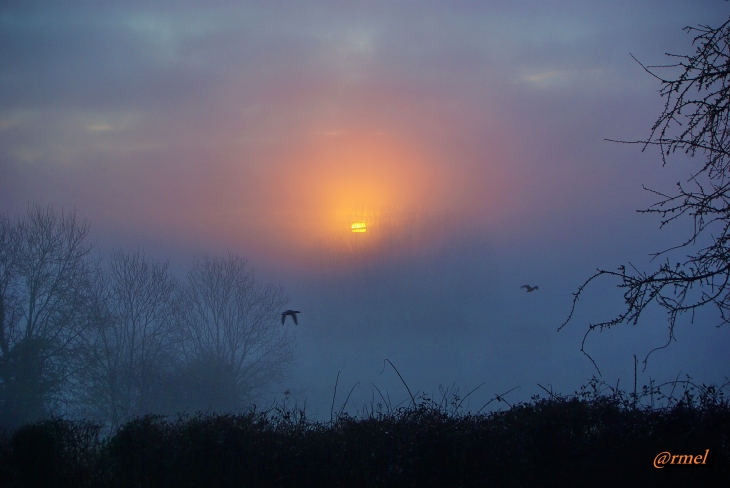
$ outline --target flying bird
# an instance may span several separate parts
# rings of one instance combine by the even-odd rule
[[[300,311],[290,310],[286,310],[286,311],[282,313],[281,318],[282,325],[284,325],[286,317],[290,316],[293,318],[295,325],[298,325],[298,322],[296,314],[301,313]]]
[[[531,287],[530,285],[524,285],[519,288],[524,288],[526,289],[528,293],[538,290],[538,286]]]

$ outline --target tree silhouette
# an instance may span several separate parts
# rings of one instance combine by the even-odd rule
[[[187,365],[181,381],[186,385],[183,408],[190,410],[214,410],[231,411],[242,407],[255,398],[270,382],[283,379],[293,358],[291,337],[279,325],[281,310],[288,301],[280,287],[260,284],[245,260],[230,253],[224,258],[205,256],[195,260],[183,291],[180,315],[184,332],[183,351]]]
[[[90,305],[93,301],[92,284],[94,267],[88,258],[92,246],[83,243],[89,229],[88,223],[76,221],[75,214],[56,213],[51,206],[45,207],[31,206],[24,217],[13,222],[6,215],[0,217],[0,423],[10,427],[41,418],[49,412],[54,402],[63,402],[74,385],[74,379],[82,365],[78,360],[84,347],[84,334],[90,324]]]
[[[641,271],[629,263],[629,270],[623,265],[616,271],[599,269],[577,289],[568,319],[557,329],[562,329],[571,319],[579,298],[589,283],[602,275],[621,279],[618,287],[624,289],[625,309],[611,320],[589,324],[580,349],[596,365],[584,348],[587,335],[596,329],[602,330],[624,322],[635,325],[648,306],[653,303],[663,308],[668,316],[668,342],[650,351],[644,359],[644,368],[652,352],[667,347],[674,338],[675,323],[680,315],[689,313],[693,321],[696,310],[707,305],[715,306],[719,312],[721,326],[730,321],[730,127],[730,19],[716,28],[705,25],[683,29],[694,35],[693,44],[696,48],[693,55],[666,54],[676,63],[658,66],[646,66],[637,60],[646,71],[662,83],[660,95],[666,99],[663,112],[654,125],[648,140],[615,142],[643,145],[642,151],[651,146],[659,148],[664,166],[669,156],[679,151],[691,156],[701,156],[705,159],[693,169],[687,181],[677,183],[677,191],[673,195],[643,187],[659,197],[659,202],[638,212],[659,215],[662,227],[682,217],[689,217],[694,223],[693,230],[687,239],[672,248],[653,254],[653,259],[666,258],[654,271]],[[693,252],[671,263],[669,252],[692,247]],[[657,73],[670,71],[666,77]]]
[[[129,253],[118,250],[111,253],[107,273],[97,276],[102,285],[99,290],[100,314],[95,324],[93,337],[94,357],[88,364],[87,381],[93,392],[90,403],[94,404],[103,418],[136,415],[163,410],[161,388],[166,375],[170,375],[175,366],[177,346],[175,303],[178,283],[168,272],[168,263],[156,262],[139,251]]]

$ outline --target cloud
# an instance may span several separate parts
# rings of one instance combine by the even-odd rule
[[[7,130],[14,127],[18,125],[18,122],[13,120],[9,120],[5,119],[7,120],[0,120],[0,132]]]
[[[114,131],[115,127],[111,125],[105,124],[90,124],[92,125],[87,125],[86,127],[89,132],[107,132]]]
[[[61,194],[81,205],[114,207],[113,199],[132,198],[166,210],[153,213],[166,222],[189,219],[190,233],[213,228],[216,235],[275,249],[302,244],[315,223],[366,205],[422,208],[425,213],[453,212],[463,220],[502,226],[511,221],[526,228],[539,227],[534,221],[575,206],[579,196],[619,180],[620,169],[611,170],[601,155],[602,128],[620,126],[627,131],[639,121],[621,121],[613,111],[630,85],[647,82],[624,53],[664,28],[686,10],[677,2],[665,7],[667,17],[655,18],[651,6],[574,2],[505,4],[498,2],[441,4],[376,2],[371,4],[318,2],[262,6],[254,3],[129,3],[114,5],[71,2],[63,9],[39,2],[35,8],[3,6],[0,93],[1,141],[9,168],[29,163],[77,170],[67,175],[68,187],[38,194]],[[296,239],[286,238],[277,221],[307,222]],[[113,178],[134,185],[133,198],[109,186]],[[29,166],[18,166],[18,183],[35,178]],[[32,114],[13,126],[20,112]],[[702,2],[699,16],[711,4]]]

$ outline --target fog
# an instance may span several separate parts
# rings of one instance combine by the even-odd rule
[[[398,375],[384,360],[389,359],[400,373],[412,393],[421,392],[440,400],[442,389],[457,390],[461,397],[478,387],[462,406],[477,412],[496,395],[512,390],[505,398],[511,403],[529,400],[533,394],[546,394],[539,385],[565,394],[573,392],[595,375],[608,384],[632,390],[634,375],[634,353],[638,360],[638,388],[652,381],[665,382],[689,374],[697,381],[724,383],[728,331],[714,328],[718,318],[712,313],[702,314],[691,324],[685,319],[676,330],[677,341],[648,357],[646,370],[641,363],[654,348],[664,345],[668,338],[666,314],[652,309],[639,326],[619,325],[615,329],[589,334],[585,350],[595,359],[599,371],[579,349],[588,325],[618,313],[624,298],[610,279],[593,286],[579,302],[575,316],[559,333],[557,328],[567,320],[576,288],[600,265],[608,267],[623,261],[601,254],[602,245],[597,242],[595,255],[586,255],[576,264],[576,244],[546,248],[538,245],[516,250],[511,246],[492,242],[481,234],[465,234],[422,253],[403,252],[373,259],[366,264],[312,276],[300,275],[290,285],[293,306],[302,312],[297,333],[298,355],[293,377],[284,387],[291,390],[290,399],[321,418],[329,418],[333,400],[335,411],[343,407],[350,389],[354,388],[344,410],[355,414],[383,402],[378,391],[389,394],[393,405],[409,405],[410,395]],[[539,285],[539,289],[529,294],[521,285]],[[506,408],[507,404],[494,402],[489,408]]]
[[[598,268],[650,270],[659,265],[650,256],[690,237],[692,221],[681,219],[661,229],[658,217],[635,212],[658,201],[646,188],[672,192],[677,181],[686,181],[698,160],[677,153],[665,167],[657,150],[607,141],[645,139],[664,106],[659,84],[631,56],[647,64],[664,64],[666,52],[689,53],[693,49],[685,25],[712,24],[728,17],[728,3],[719,0],[643,2],[421,2],[285,2],[265,6],[248,2],[102,3],[79,0],[60,8],[50,2],[4,2],[0,17],[0,214],[20,219],[32,204],[70,213],[90,223],[91,256],[106,266],[113,251],[140,252],[155,263],[169,263],[169,272],[184,286],[196,258],[236,256],[246,260],[259,283],[281,286],[288,308],[301,311],[298,326],[289,320],[276,330],[292,339],[293,361],[285,379],[266,384],[257,401],[263,408],[284,401],[326,421],[333,410],[357,414],[386,399],[391,406],[408,404],[415,393],[469,395],[462,408],[478,411],[499,393],[510,405],[550,389],[569,394],[594,377],[632,391],[637,357],[637,386],[690,375],[697,384],[726,382],[730,331],[709,308],[679,318],[672,344],[646,355],[668,341],[667,316],[660,308],[649,308],[636,326],[624,324],[589,334],[580,350],[588,325],[615,317],[625,303],[619,281],[605,276],[587,287],[567,325],[575,292]],[[680,261],[691,251],[679,249],[666,256]],[[352,223],[365,223],[366,232],[352,233]],[[507,402],[492,402],[487,408],[507,408]],[[523,285],[540,287],[529,294]]]

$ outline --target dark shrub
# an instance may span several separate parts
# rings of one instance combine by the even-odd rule
[[[99,469],[99,460],[100,444],[98,438],[100,426],[89,423],[76,423],[59,419],[52,419],[24,426],[17,430],[11,438],[12,456],[14,467],[15,480],[20,486],[33,487],[77,487],[92,486]]]

